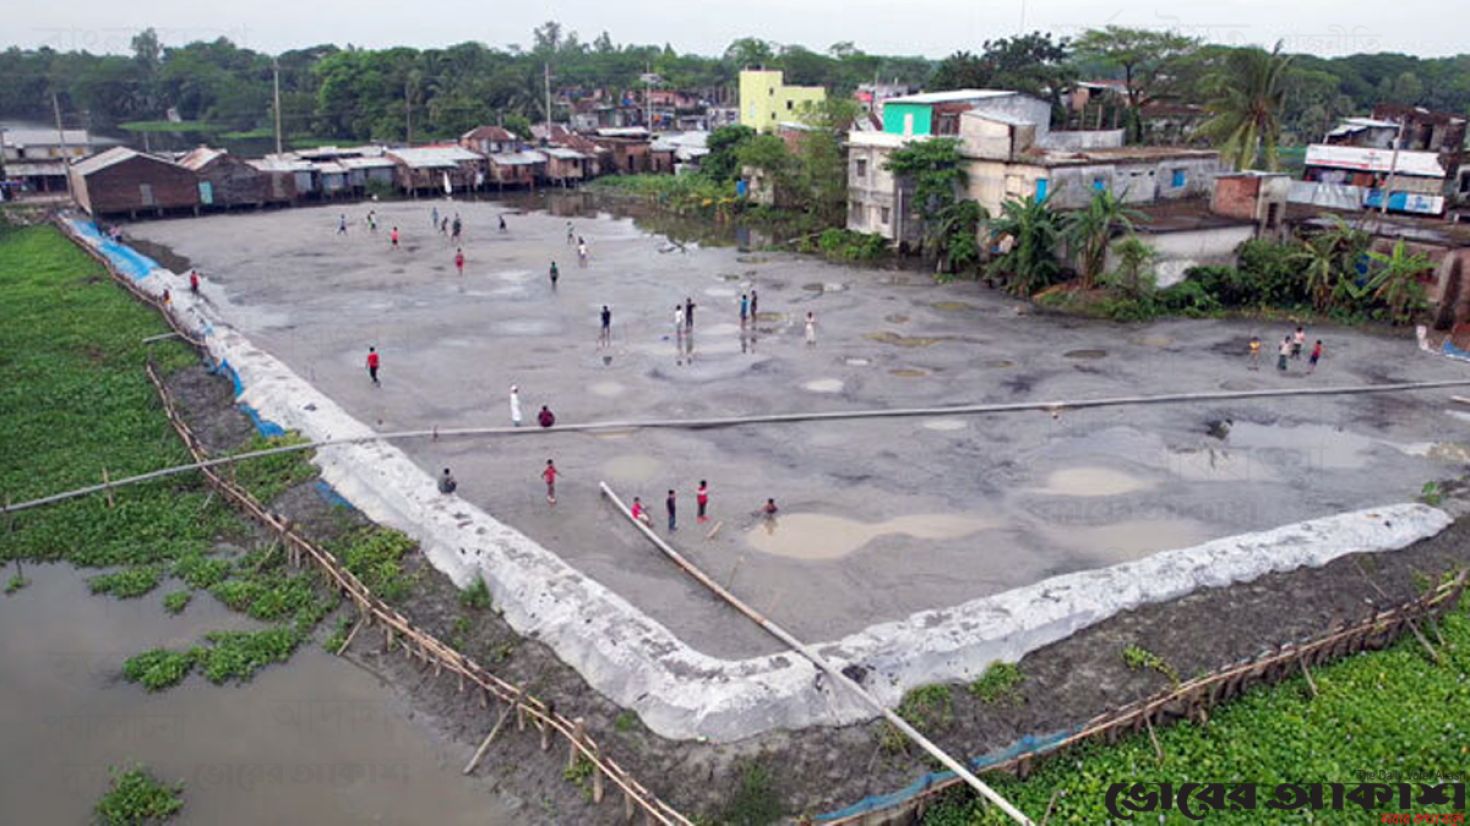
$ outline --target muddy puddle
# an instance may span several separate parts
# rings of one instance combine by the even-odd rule
[[[1334,470],[1357,469],[1367,466],[1372,451],[1386,442],[1326,425],[1305,424],[1299,425],[1266,425],[1249,422],[1234,422],[1225,440],[1226,444],[1237,451],[1252,451],[1262,460],[1273,459],[1272,464]]]
[[[1044,486],[1033,490],[1037,493],[1058,496],[1093,497],[1122,495],[1154,487],[1152,483],[1121,471],[1103,467],[1088,466],[1057,470],[1048,475]]]
[[[117,676],[125,657],[159,645],[183,647],[210,630],[250,625],[206,595],[197,595],[180,616],[168,616],[158,604],[167,587],[133,601],[89,596],[83,575],[65,566],[26,566],[32,585],[0,601],[0,727],[5,733],[0,742],[0,823],[91,823],[91,807],[108,786],[108,765],[146,764],[161,778],[186,784],[179,824],[257,823],[508,824],[516,820],[479,780],[462,778],[463,749],[442,746],[433,733],[409,719],[410,710],[372,674],[308,642],[287,665],[267,667],[244,686],[215,686],[195,675],[169,691],[151,695]]]
[[[1142,558],[1159,551],[1191,547],[1204,543],[1215,537],[1203,525],[1188,519],[1159,518],[1126,520],[1098,526],[1072,525],[1045,525],[1041,527],[1041,535],[1051,546],[1067,549],[1107,564]]]
[[[1065,358],[1085,360],[1095,360],[1105,358],[1108,354],[1107,350],[1097,349],[1077,349],[1064,352],[1063,355]]]
[[[882,522],[872,523],[823,514],[797,513],[783,515],[750,528],[745,535],[749,545],[765,553],[803,560],[834,560],[847,556],[877,538],[891,534],[901,534],[923,540],[939,540],[960,538],[992,526],[989,520],[958,514],[918,514],[899,517]]]
[[[627,482],[645,482],[654,478],[663,470],[663,464],[652,456],[637,454],[630,454],[616,457],[604,463],[601,469],[603,474],[615,480]]]

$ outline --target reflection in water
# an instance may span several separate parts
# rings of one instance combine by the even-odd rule
[[[1118,470],[1101,467],[1076,467],[1055,471],[1048,476],[1046,486],[1035,491],[1039,493],[1063,496],[1100,497],[1127,494],[1152,487],[1151,483]]]

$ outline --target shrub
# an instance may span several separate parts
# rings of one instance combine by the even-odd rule
[[[401,599],[408,594],[409,581],[402,567],[402,557],[416,546],[411,539],[400,532],[375,526],[370,526],[349,533],[333,544],[332,550],[345,566],[379,597],[389,601]]]
[[[745,765],[740,772],[740,783],[730,798],[725,810],[722,814],[721,821],[736,826],[764,826],[780,819],[782,814],[780,801],[775,789],[771,772],[763,763],[753,761]]]
[[[1204,317],[1219,312],[1222,303],[1198,281],[1187,279],[1155,293],[1162,310],[1190,317]]]
[[[160,647],[134,656],[124,663],[123,674],[128,681],[140,684],[150,692],[157,691],[173,686],[185,678],[195,665],[191,652],[175,652]]]
[[[135,767],[124,772],[112,767],[111,787],[96,804],[95,811],[100,821],[108,826],[128,826],[165,820],[177,813],[184,806],[181,798],[182,784],[166,785],[157,780],[145,767]]]
[[[273,662],[286,662],[300,643],[300,636],[291,627],[281,626],[254,632],[230,632],[218,631],[207,634],[206,639],[211,646],[195,649],[193,655],[198,662],[205,677],[217,685],[233,679],[241,682],[249,680],[258,669]]]
[[[459,599],[461,606],[480,610],[488,609],[492,603],[491,596],[483,577],[477,576],[474,582],[460,592]]]

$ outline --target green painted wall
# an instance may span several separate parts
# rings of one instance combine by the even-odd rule
[[[932,131],[932,106],[926,104],[886,103],[883,108],[883,124],[884,132],[894,134],[905,134],[904,123],[906,115],[913,115],[912,135],[929,135]]]

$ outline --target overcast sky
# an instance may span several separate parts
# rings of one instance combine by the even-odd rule
[[[258,51],[275,52],[327,42],[340,45],[436,47],[473,39],[494,46],[530,43],[530,29],[550,18],[589,41],[605,29],[617,43],[669,43],[678,51],[714,55],[737,37],[750,36],[822,50],[836,42],[852,41],[865,52],[940,57],[959,49],[977,50],[984,40],[1035,28],[1063,34],[1108,24],[1176,29],[1214,42],[1270,44],[1283,38],[1288,50],[1326,55],[1393,50],[1431,57],[1468,51],[1463,26],[1470,20],[1464,0],[1421,0],[1397,4],[1380,0],[879,0],[559,0],[514,3],[501,0],[442,0],[385,4],[327,0],[216,3],[193,0],[148,0],[140,4],[105,0],[14,0],[4,14],[0,45],[125,53],[134,30],[154,26],[166,46],[221,36]]]

